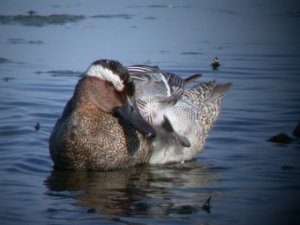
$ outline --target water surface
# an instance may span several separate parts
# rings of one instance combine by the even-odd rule
[[[127,1],[105,2],[85,1],[51,2],[27,1],[22,3],[12,0],[0,2],[0,194],[0,224],[184,224],[299,224],[300,203],[300,139],[293,136],[292,131],[300,120],[300,56],[299,7],[294,1],[255,1],[244,3],[237,1],[212,2],[208,1],[161,1],[153,2]],[[199,72],[203,74],[202,82],[215,79],[219,82],[233,82],[233,89],[225,95],[221,116],[206,143],[205,151],[193,161],[180,164],[138,167],[122,171],[81,173],[75,172],[59,172],[52,169],[53,164],[48,154],[48,139],[53,126],[70,96],[81,73],[95,60],[102,58],[118,59],[125,65],[142,63],[159,66],[163,69],[185,76]],[[293,139],[290,144],[276,144],[266,140],[283,131]],[[221,58],[220,70],[212,70],[210,63],[214,56]],[[202,208],[203,204],[211,196],[211,207],[209,211]]]

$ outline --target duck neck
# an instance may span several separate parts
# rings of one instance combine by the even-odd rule
[[[115,101],[111,101],[111,97],[110,94],[111,90],[107,90],[109,89],[106,81],[104,81],[96,77],[90,77],[86,76],[82,78],[81,78],[76,87],[74,93],[74,97],[75,107],[78,107],[91,108],[103,111],[107,113],[113,114],[115,110],[116,107],[118,106]]]

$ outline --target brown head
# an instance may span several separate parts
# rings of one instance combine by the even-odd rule
[[[148,137],[155,137],[155,129],[143,119],[136,105],[134,95],[135,91],[135,87],[126,68],[121,65],[118,61],[110,60],[98,60],[91,64],[85,73],[84,77],[79,82],[75,90],[74,98],[75,102],[80,102],[80,104],[91,105],[89,106],[96,107],[106,113],[113,114],[118,117],[121,117],[131,123],[134,128],[143,134]]]

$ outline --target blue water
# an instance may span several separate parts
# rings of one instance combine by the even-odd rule
[[[198,224],[300,224],[300,140],[291,134],[300,120],[300,27],[300,8],[296,1],[200,1],[82,1],[29,1],[5,0],[0,3],[0,218],[1,224]],[[158,65],[163,69],[184,76],[199,72],[203,74],[202,82],[215,79],[219,82],[233,82],[233,89],[225,95],[221,116],[208,138],[204,152],[191,162],[161,166],[147,166],[112,172],[92,172],[86,173],[53,171],[48,151],[48,139],[53,126],[71,95],[80,74],[95,60],[103,58],[118,59],[123,65],[140,64]],[[283,132],[293,138],[290,144],[278,144],[267,141],[270,137]],[[219,57],[221,64],[220,70],[212,70],[210,63],[215,56]],[[209,196],[211,208],[209,213],[201,208]],[[41,128],[34,129],[38,122]]]

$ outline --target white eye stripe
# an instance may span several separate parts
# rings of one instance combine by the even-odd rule
[[[106,68],[105,69],[102,65],[96,64],[98,65],[91,65],[87,70],[85,74],[88,76],[92,76],[100,78],[100,79],[112,82],[115,87],[118,91],[122,91],[124,89],[124,85],[123,82],[117,74],[113,73],[110,69]]]

